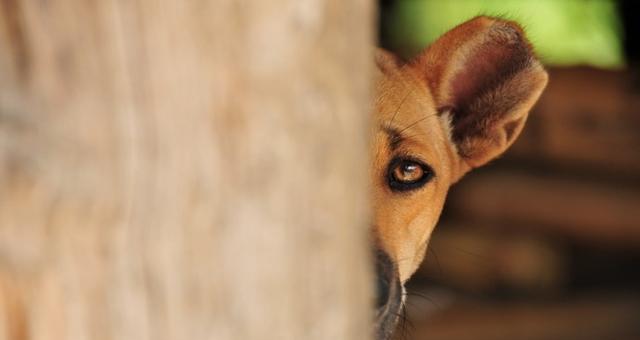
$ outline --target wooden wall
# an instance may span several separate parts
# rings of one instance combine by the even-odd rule
[[[364,339],[369,331],[368,201],[366,196],[368,112],[373,10],[371,2],[330,0],[156,1],[0,0],[0,339],[155,339]]]

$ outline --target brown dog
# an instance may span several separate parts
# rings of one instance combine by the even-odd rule
[[[477,17],[449,31],[414,59],[404,63],[389,53],[380,51],[377,57],[376,99],[372,151],[373,158],[372,175],[375,218],[374,235],[376,242],[378,290],[377,339],[388,339],[393,330],[403,299],[403,285],[415,271],[423,259],[431,233],[439,217],[449,187],[471,169],[481,166],[502,153],[512,144],[522,129],[529,111],[539,97],[547,82],[547,73],[536,59],[523,31],[516,23],[489,17]]]

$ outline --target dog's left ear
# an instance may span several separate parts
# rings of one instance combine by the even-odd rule
[[[535,57],[531,45],[526,39],[523,31],[516,23],[489,17],[477,17],[453,29],[441,37],[408,65],[421,77],[426,81],[441,114],[449,114],[451,121],[451,136],[457,147],[462,167],[455,176],[459,178],[468,170],[482,165],[504,152],[514,141],[519,134],[526,120],[529,111],[539,97],[547,82],[547,73]]]

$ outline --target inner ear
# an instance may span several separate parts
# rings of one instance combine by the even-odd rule
[[[511,145],[521,130],[529,111],[539,96],[547,81],[547,74],[535,57],[531,46],[525,37],[523,30],[513,22],[487,17],[477,17],[453,29],[440,38],[412,62],[411,68],[423,78],[434,95],[436,103],[441,110],[449,113],[451,117],[452,138],[457,147],[459,155],[469,168],[477,167],[496,157]]]
[[[476,43],[466,47],[459,56],[460,62],[456,69],[451,70],[449,83],[445,85],[447,93],[447,106],[451,107],[452,113],[452,135],[455,142],[461,142],[464,138],[484,131],[515,108],[533,89],[527,88],[522,91],[524,87],[530,87],[526,81],[521,84],[511,84],[513,79],[519,74],[526,71],[535,62],[529,45],[522,33],[516,26],[493,24],[487,31]],[[510,122],[508,129],[511,137],[517,129],[514,122]]]

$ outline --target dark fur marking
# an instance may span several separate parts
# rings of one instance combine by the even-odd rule
[[[404,139],[400,131],[394,128],[390,127],[382,127],[383,131],[387,134],[387,137],[390,149],[393,151],[397,150]]]

